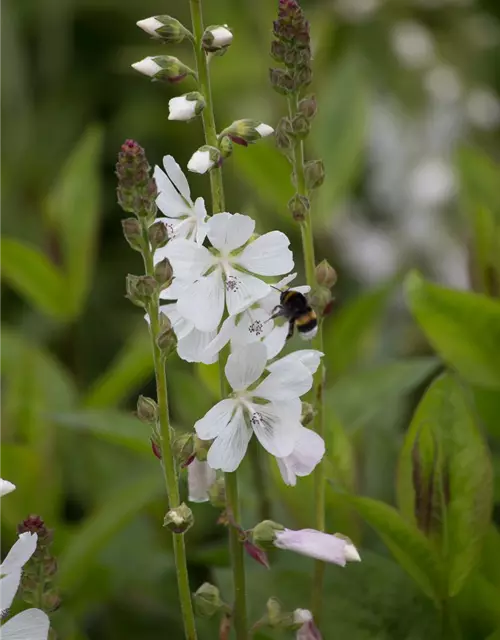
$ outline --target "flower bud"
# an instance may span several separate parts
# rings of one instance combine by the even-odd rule
[[[118,155],[118,161],[116,165],[116,174],[118,178],[117,195],[118,202],[124,211],[134,214],[139,217],[153,218],[156,213],[156,198],[157,194],[156,183],[150,175],[150,167],[143,148],[133,140],[125,140]]]
[[[162,460],[162,454],[161,447],[158,436],[152,436],[150,439],[152,451],[155,456],[158,460]]]
[[[144,307],[150,302],[153,296],[157,293],[158,287],[156,280],[151,276],[136,276],[128,273],[126,280],[126,297],[137,306]]]
[[[163,290],[167,288],[172,284],[173,276],[173,270],[170,262],[167,257],[163,259],[154,266],[154,276],[156,281],[160,287],[160,290]]]
[[[311,423],[314,419],[316,412],[311,404],[306,402],[302,402],[301,417],[301,422],[304,427]]]
[[[219,148],[223,158],[225,159],[231,156],[233,151],[233,143],[230,137],[225,135],[219,140]]]
[[[211,441],[206,441],[202,440],[195,434],[194,438],[196,458],[200,461],[206,461],[209,449],[211,445]]]
[[[203,174],[210,170],[215,166],[219,166],[222,162],[222,155],[219,149],[208,145],[204,145],[195,152],[189,161],[187,167],[190,171]]]
[[[281,604],[277,598],[272,597],[268,599],[266,604],[267,616],[267,624],[272,628],[276,628],[280,624],[282,617],[282,609]]]
[[[201,93],[194,91],[181,96],[175,97],[169,100],[169,120],[188,121],[201,114],[206,105],[205,99]]]
[[[332,294],[329,288],[323,286],[319,286],[312,291],[309,295],[309,302],[312,307],[320,317],[324,316],[325,310],[331,302],[333,298]]]
[[[233,35],[227,25],[216,25],[207,27],[202,38],[202,45],[205,51],[213,53],[220,51],[222,49],[227,49],[230,45],[233,39]]]
[[[292,93],[295,89],[294,80],[292,76],[286,70],[278,68],[271,68],[269,72],[270,74],[270,81],[273,88],[279,93],[283,95],[288,95]]]
[[[294,116],[292,120],[292,124],[293,134],[299,139],[304,139],[309,134],[310,130],[310,124],[308,120],[302,113],[298,113],[298,114]]]
[[[225,607],[224,603],[221,599],[219,589],[215,586],[207,582],[204,582],[193,595],[194,605],[198,616],[210,618],[220,611]]]
[[[312,190],[317,188],[322,185],[325,177],[324,165],[322,160],[313,160],[306,163],[305,168],[305,178],[306,186],[308,190]]]
[[[225,484],[223,478],[217,478],[215,482],[211,485],[208,491],[209,500],[212,506],[219,508],[224,508],[226,504]]]
[[[283,525],[270,520],[264,520],[256,525],[251,532],[252,540],[256,545],[265,548],[272,548],[276,535],[276,531],[284,530]]]
[[[293,76],[294,89],[297,90],[307,86],[311,83],[312,79],[312,69],[308,66],[303,66],[298,68],[295,72]]]
[[[216,471],[211,468],[206,461],[200,461],[195,456],[188,468],[188,500],[192,502],[207,502],[210,498],[210,490],[212,486],[216,481]]]
[[[179,21],[172,17],[167,15],[159,15],[141,20],[136,23],[143,30],[154,38],[159,39],[168,44],[176,44],[182,42],[186,36],[192,40],[192,35]]]
[[[325,259],[316,266],[315,272],[316,282],[321,286],[328,288],[332,288],[337,281],[337,274],[335,270],[329,263],[326,259]]]
[[[243,543],[245,550],[249,556],[268,569],[270,569],[270,564],[266,552],[262,549],[254,544],[250,540],[246,539]]]
[[[298,107],[299,111],[309,120],[313,119],[317,112],[317,103],[316,99],[314,95],[309,95],[304,98],[299,102]]]
[[[271,45],[271,54],[272,58],[278,62],[283,63],[285,60],[285,56],[287,52],[286,46],[282,41],[274,40]]]
[[[181,467],[187,466],[186,464],[188,461],[193,459],[194,451],[193,433],[184,433],[175,438],[173,442],[173,449],[176,459]]]
[[[142,228],[140,222],[135,218],[127,218],[122,221],[122,228],[124,236],[131,248],[137,251],[142,251],[144,242],[143,244]]]
[[[194,71],[183,63],[178,58],[171,56],[149,56],[138,62],[132,64],[132,67],[139,72],[150,77],[156,81],[163,81],[171,83],[179,82],[189,75],[195,75]]]
[[[287,117],[282,117],[279,121],[276,128],[275,133],[275,143],[277,148],[281,151],[285,153],[293,149],[294,145],[293,134],[293,130],[291,120]]]
[[[169,238],[168,235],[168,230],[164,222],[160,221],[149,227],[148,232],[148,237],[152,250],[154,251],[159,248],[164,247],[167,243]]]
[[[293,219],[298,222],[303,222],[307,217],[309,213],[310,207],[310,203],[308,198],[299,194],[295,194],[290,200],[288,204],[289,211],[292,215]]]
[[[136,409],[137,416],[141,421],[147,424],[156,424],[158,417],[158,406],[156,402],[151,398],[140,395],[137,401],[137,411]]]
[[[232,124],[221,132],[220,137],[227,136],[235,143],[245,146],[256,141],[273,133],[274,129],[268,125],[252,119],[243,119],[232,122]]]
[[[163,526],[166,527],[175,534],[184,534],[194,523],[194,518],[191,509],[184,503],[175,508],[170,509],[165,516]]]
[[[177,340],[169,319],[162,313],[162,319],[163,325],[160,333],[157,339],[157,344],[161,351],[163,356],[168,358],[168,357],[175,349],[177,344]]]

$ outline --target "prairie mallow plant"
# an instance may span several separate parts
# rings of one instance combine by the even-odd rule
[[[122,221],[126,241],[143,256],[144,273],[126,277],[127,298],[142,309],[148,324],[155,367],[157,399],[139,397],[137,416],[150,427],[152,448],[164,474],[168,505],[163,525],[172,532],[179,595],[186,639],[197,638],[194,614],[221,617],[221,632],[228,634],[232,625],[238,640],[248,639],[252,624],[247,619],[244,553],[269,568],[262,532],[267,531],[269,545],[315,558],[312,613],[305,609],[277,616],[281,628],[296,631],[298,637],[318,637],[324,561],[344,566],[348,560],[360,560],[353,543],[324,532],[324,488],[323,371],[322,322],[331,305],[335,271],[325,260],[316,266],[312,236],[311,196],[325,177],[320,160],[305,161],[303,144],[318,106],[313,96],[301,96],[311,79],[311,59],[308,24],[295,0],[280,0],[274,30],[273,57],[285,66],[271,70],[271,85],[288,98],[289,115],[279,122],[276,130],[252,113],[217,130],[207,62],[227,53],[236,34],[227,24],[204,27],[200,0],[190,0],[191,28],[166,15],[143,18],[136,24],[154,39],[172,46],[187,39],[193,46],[194,60],[186,63],[171,55],[149,56],[131,66],[153,80],[177,84],[189,78],[195,89],[168,101],[168,120],[186,121],[202,118],[205,139],[193,150],[186,169],[210,177],[211,203],[192,196],[188,178],[173,156],[165,155],[160,166],[151,169],[143,147],[130,139],[122,147],[117,161],[118,200],[123,209],[134,216]],[[262,232],[249,214],[226,211],[222,175],[235,145],[268,144],[272,138],[291,163],[295,194],[288,205],[292,217],[301,227],[306,283],[298,281],[289,238],[279,229]],[[284,482],[293,487],[299,478],[314,473],[315,528],[296,532],[266,520],[247,532],[242,526],[247,515],[240,510],[237,471],[247,454],[258,478],[266,453],[275,459]],[[179,477],[187,469],[188,502],[210,502],[224,513],[219,520],[228,527],[234,590],[231,604],[226,604],[214,584],[192,585],[188,579],[185,533],[196,524],[191,509],[182,501]],[[192,432],[178,433],[172,428],[169,413],[166,366],[170,356],[194,363],[219,364],[220,399],[192,425]],[[312,341],[290,354],[284,351],[294,326],[309,328],[300,335]],[[275,624],[268,613],[262,619]]]

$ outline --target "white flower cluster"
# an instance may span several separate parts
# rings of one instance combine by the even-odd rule
[[[288,327],[273,317],[273,309],[279,305],[280,294],[295,277],[292,271],[294,263],[287,236],[278,231],[255,235],[255,221],[248,216],[223,212],[208,217],[203,199],[192,200],[187,179],[172,156],[164,156],[164,172],[157,166],[154,174],[158,189],[157,204],[164,217],[159,219],[167,226],[169,242],[155,251],[155,264],[167,257],[173,268],[174,282],[159,295],[167,302],[160,309],[169,319],[176,335],[178,356],[189,362],[214,363],[220,350],[229,343],[232,349],[224,370],[232,394],[214,406],[194,427],[201,440],[212,440],[207,461],[210,468],[229,472],[237,470],[253,434],[270,454],[276,457],[285,483],[294,485],[298,476],[309,475],[323,456],[325,449],[324,442],[317,434],[301,425],[301,396],[311,389],[314,374],[320,363],[321,353],[311,349],[300,350],[276,360],[285,345]],[[204,472],[197,466],[196,500],[202,500],[205,494],[198,478],[213,479],[213,474]],[[296,287],[300,293],[308,293],[309,287]]]

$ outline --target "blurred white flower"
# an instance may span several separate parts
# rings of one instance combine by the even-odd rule
[[[216,472],[211,468],[207,462],[200,461],[196,458],[187,466],[188,476],[188,499],[192,502],[205,502],[209,500],[209,491],[216,480]]]
[[[288,550],[326,562],[337,564],[344,567],[348,561],[360,561],[361,559],[355,546],[350,542],[342,537],[321,532],[316,530],[310,529],[296,530],[284,529],[275,531],[274,546],[281,549]]]
[[[6,480],[0,478],[0,497],[1,497],[10,493],[16,489],[16,486],[12,483]]]
[[[369,20],[381,5],[383,0],[337,0],[334,5],[337,12],[345,21],[355,23],[361,22]]]
[[[390,35],[392,48],[400,63],[404,66],[417,69],[430,65],[434,60],[435,55],[434,48],[434,42],[431,34],[423,24],[413,21],[402,21],[394,25]]]
[[[489,130],[496,128],[500,123],[500,100],[492,91],[486,88],[479,88],[471,91],[466,100],[465,107],[466,115],[472,125],[480,129]]]
[[[456,190],[456,182],[453,170],[450,164],[439,158],[431,158],[421,162],[412,172],[410,176],[409,190],[409,194],[413,201],[423,206],[434,207],[440,206],[447,202],[454,194]]]
[[[459,100],[463,91],[463,86],[458,73],[454,68],[448,65],[439,65],[426,72],[423,80],[425,88],[428,92],[436,101],[446,103],[453,103]]]
[[[166,155],[163,159],[164,171],[159,167],[155,165],[154,176],[158,191],[156,202],[159,210],[164,214],[165,218],[159,217],[158,221],[164,223],[167,228],[169,239],[182,238],[195,241],[202,244],[206,236],[206,224],[207,214],[203,198],[199,197],[194,203],[191,199],[189,184],[180,167],[172,156]],[[158,260],[155,254],[155,262],[159,262],[163,257]]]

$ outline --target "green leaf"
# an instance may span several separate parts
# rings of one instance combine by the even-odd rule
[[[403,519],[401,515],[392,507],[382,502],[368,498],[342,494],[341,497],[354,508],[367,523],[374,528],[399,563],[415,581],[426,594],[438,603],[443,595],[443,568],[440,560],[430,543],[420,531]]]
[[[84,401],[85,406],[98,408],[115,406],[127,399],[128,395],[139,387],[153,375],[153,363],[151,351],[150,337],[145,322],[142,322],[137,331],[132,334],[127,342],[110,366],[92,385]]]
[[[57,320],[68,320],[68,307],[65,295],[65,282],[60,272],[40,250],[13,238],[2,238],[1,243],[2,265],[2,279],[29,303],[42,313]]]
[[[482,295],[447,289],[427,282],[414,272],[406,279],[406,292],[409,305],[413,314],[432,345],[448,364],[453,367],[467,380],[476,385],[492,388],[500,388],[500,304]]]
[[[51,419],[62,427],[90,434],[110,443],[122,445],[136,452],[145,453],[151,451],[149,439],[150,434],[147,426],[134,416],[120,411],[109,409],[99,410],[86,410],[64,413],[56,413],[51,415]]]
[[[327,454],[331,464],[331,473],[330,477],[338,483],[343,488],[350,491],[354,491],[356,474],[355,453],[352,443],[344,427],[338,418],[332,411],[327,408],[326,421],[326,425],[328,441]]]
[[[475,215],[476,211],[481,208],[491,210],[497,223],[500,224],[500,191],[498,187],[500,183],[500,166],[496,165],[482,150],[469,147],[463,147],[458,151],[456,160],[459,176],[464,209],[471,218]]]
[[[135,475],[128,484],[119,487],[111,493],[106,500],[91,516],[81,523],[58,559],[58,570],[57,577],[60,588],[65,591],[76,591],[85,577],[98,560],[98,554],[126,524],[134,518],[141,510],[160,496],[164,488],[160,469],[155,465],[154,469],[139,476]]]
[[[446,374],[434,381],[425,394],[416,411],[400,455],[398,478],[398,500],[401,510],[410,522],[417,524],[421,530],[433,540],[439,550],[447,570],[448,594],[453,597],[460,591],[467,577],[479,560],[484,536],[489,526],[492,504],[492,469],[486,446],[477,427],[470,395],[452,375]]]
[[[326,326],[324,333],[325,352],[328,356],[328,369],[329,375],[337,376],[344,373],[356,363],[361,354],[365,355],[379,326],[382,314],[387,304],[388,299],[394,288],[394,282],[390,282],[365,293],[357,297],[351,302],[342,307],[332,320]]]
[[[85,132],[66,162],[47,200],[47,212],[48,218],[60,240],[67,281],[66,293],[68,306],[74,316],[78,315],[85,301],[91,285],[94,264],[96,260],[96,239],[100,210],[100,161],[103,133],[101,127],[91,126]]]
[[[330,217],[332,209],[352,186],[358,175],[362,162],[362,155],[365,143],[368,108],[368,85],[364,65],[361,57],[348,52],[336,67],[330,70],[330,77],[323,82],[317,101],[321,106],[312,130],[313,141],[319,157],[324,160],[326,179],[319,192],[320,203],[318,209],[325,219]]]

